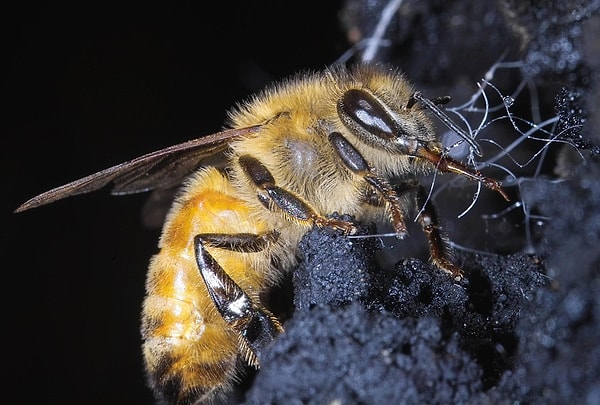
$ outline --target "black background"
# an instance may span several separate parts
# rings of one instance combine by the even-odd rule
[[[2,124],[3,228],[2,235],[3,339],[6,359],[2,369],[6,395],[19,397],[22,403],[61,403],[68,400],[77,403],[149,403],[153,398],[145,385],[140,347],[139,320],[147,262],[155,250],[160,230],[143,228],[140,213],[145,195],[110,198],[108,190],[69,199],[17,215],[11,212],[25,200],[41,192],[133,157],[220,129],[231,106],[267,84],[301,69],[320,69],[336,60],[348,47],[338,19],[339,2],[308,1],[283,7],[281,2],[240,3],[218,2],[207,6],[194,1],[164,5],[57,4],[29,4],[3,13],[6,32],[2,81],[4,103]]]

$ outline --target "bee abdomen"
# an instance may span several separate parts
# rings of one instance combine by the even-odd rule
[[[144,307],[142,333],[144,341],[143,348],[148,382],[155,394],[169,404],[194,404],[209,398],[219,392],[226,391],[236,370],[237,360],[237,349],[234,339],[223,325],[218,325],[219,319],[215,319],[216,325],[190,303],[174,299],[154,295],[147,297]],[[221,350],[215,351],[216,346]]]
[[[217,394],[228,390],[231,377],[235,368],[235,358],[231,358],[209,363],[201,363],[181,365],[182,361],[186,362],[190,360],[165,354],[152,356],[159,358],[159,362],[147,370],[147,381],[157,397],[162,399],[165,403],[183,405],[201,403]],[[146,343],[145,349],[150,350],[153,342]]]
[[[197,174],[191,179],[166,221],[161,239],[160,252],[151,260],[146,287],[147,292],[142,315],[142,333],[144,358],[148,383],[157,397],[170,404],[195,404],[219,397],[230,390],[241,367],[239,335],[225,320],[215,305],[200,271],[194,252],[194,238],[200,234],[235,234],[239,233],[264,234],[268,231],[265,225],[251,218],[250,208],[238,198],[228,179],[216,169],[210,169]],[[257,263],[268,263],[269,257],[260,252],[244,253],[219,247],[209,248],[211,255],[231,279],[254,291],[260,291],[265,277],[264,273],[254,270]]]

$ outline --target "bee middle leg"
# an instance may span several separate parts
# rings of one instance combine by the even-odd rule
[[[349,222],[332,218],[328,218],[320,214],[308,203],[298,196],[289,191],[277,186],[273,177],[269,170],[257,159],[249,155],[243,155],[239,157],[238,162],[246,174],[259,190],[258,197],[262,204],[267,208],[272,210],[274,206],[278,207],[290,219],[302,223],[312,223],[318,226],[323,227],[329,226],[351,235],[357,232],[355,225]]]
[[[210,296],[220,314],[233,330],[238,331],[238,343],[243,359],[251,366],[258,368],[259,364],[257,352],[284,330],[275,316],[256,299],[250,297],[226,272],[206,249],[206,247],[213,247],[248,253],[261,251],[270,243],[276,240],[278,236],[276,230],[260,235],[246,233],[232,234],[207,233],[195,235],[194,243],[196,262],[202,277],[206,285]]]

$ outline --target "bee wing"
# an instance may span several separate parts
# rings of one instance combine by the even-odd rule
[[[258,125],[244,128],[229,129],[203,137],[198,138],[159,150],[111,167],[50,190],[30,199],[17,208],[14,212],[20,212],[54,202],[64,198],[97,190],[112,182],[114,183],[113,194],[127,194],[147,191],[157,188],[172,188],[194,169],[200,166],[201,162],[225,150],[233,139],[258,132],[262,126]]]

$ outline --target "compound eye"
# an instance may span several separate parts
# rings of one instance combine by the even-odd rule
[[[368,92],[358,89],[352,89],[345,92],[338,103],[338,113],[343,123],[351,130],[367,136],[374,136],[386,140],[391,140],[398,137],[400,131],[397,123],[389,113],[381,102]]]

